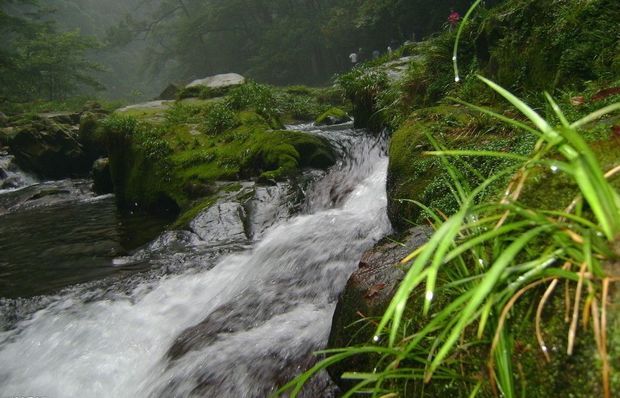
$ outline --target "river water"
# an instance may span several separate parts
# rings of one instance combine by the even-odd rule
[[[343,159],[325,175],[307,187],[301,212],[279,217],[258,234],[245,240],[224,240],[215,245],[209,241],[209,230],[214,224],[196,222],[191,231],[169,231],[132,254],[113,258],[111,267],[131,267],[140,264],[145,270],[123,277],[118,275],[72,286],[49,295],[0,301],[4,331],[0,333],[0,391],[7,396],[82,397],[266,397],[314,362],[313,352],[325,347],[336,301],[363,252],[391,230],[385,209],[386,203],[385,183],[387,160],[382,142],[356,131],[344,129],[337,131],[314,131],[333,141],[343,153]],[[330,387],[325,377],[319,377],[304,394],[309,397],[329,396]],[[103,198],[81,198],[76,206],[88,201],[107,201]],[[274,211],[273,206],[258,206],[259,212]],[[221,203],[221,210],[235,208],[235,204]],[[261,197],[269,197],[270,191],[262,191]]]

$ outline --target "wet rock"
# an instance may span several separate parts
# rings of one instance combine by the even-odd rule
[[[23,125],[16,128],[12,135],[8,140],[8,145],[18,164],[23,168],[44,177],[56,179],[71,176],[87,174],[91,165],[81,145],[78,141],[77,133],[68,126],[55,123],[49,118],[42,118]]]
[[[348,116],[346,112],[338,108],[331,108],[325,112],[321,115],[315,120],[315,125],[320,126],[329,126],[342,124],[347,123],[353,120]]]
[[[241,204],[234,202],[224,202],[215,204],[197,216],[189,225],[191,231],[210,244],[218,244],[242,241],[249,239],[245,232],[244,222],[246,217],[245,212]]]
[[[113,193],[114,189],[111,177],[110,169],[110,165],[109,158],[100,158],[95,161],[93,165],[91,173],[93,178],[93,191],[97,194],[101,195],[104,194]]]
[[[198,198],[205,197],[214,193],[214,188],[207,184],[200,182],[192,181],[188,181],[183,187],[183,191],[189,198],[193,199]]]
[[[256,187],[252,200],[248,201],[245,206],[245,210],[248,216],[246,222],[249,237],[254,240],[260,239],[268,228],[283,220],[288,219],[293,213],[296,202],[295,197],[295,192],[289,184],[283,183],[277,183],[276,185],[270,186],[262,186]]]
[[[405,274],[399,266],[399,262],[414,250],[426,242],[432,231],[427,227],[416,227],[407,232],[403,245],[391,241],[380,243],[370,250],[364,253],[359,264],[359,269],[352,274],[348,281],[345,289],[339,300],[335,310],[328,344],[328,348],[340,348],[363,343],[371,341],[374,331],[373,325],[349,326],[365,317],[381,317],[389,304]],[[346,371],[371,371],[375,364],[374,359],[367,356],[356,356],[331,366],[328,370],[332,378],[341,389],[347,390],[353,386],[350,382],[341,379],[341,375]]]
[[[29,185],[18,190],[0,195],[0,215],[9,212],[16,212],[22,210],[46,207],[65,202],[80,200],[87,200],[93,198],[94,196],[90,188],[90,181],[78,179],[64,179],[66,180],[51,181]],[[22,181],[17,181],[17,187],[23,187]],[[12,177],[5,182],[8,184],[15,180]]]
[[[20,186],[20,182],[18,177],[14,176],[7,176],[4,170],[0,170],[0,189],[12,189],[17,188]],[[3,175],[4,172],[4,177]]]
[[[239,74],[233,73],[228,73],[226,74],[220,74],[212,76],[202,79],[194,80],[185,87],[188,88],[203,86],[213,89],[225,88],[240,85],[245,83],[245,78]]]

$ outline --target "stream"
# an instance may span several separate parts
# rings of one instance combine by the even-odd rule
[[[312,353],[325,347],[336,301],[363,252],[391,230],[387,217],[385,185],[387,162],[384,141],[349,128],[318,130],[310,126],[296,126],[328,138],[341,153],[341,160],[327,172],[308,179],[300,204],[291,207],[292,188],[285,183],[267,187],[250,186],[251,199],[243,203],[227,197],[192,221],[188,230],[164,232],[147,243],[135,238],[130,221],[123,220],[115,211],[112,196],[95,197],[84,187],[85,181],[50,182],[66,199],[49,200],[56,195],[27,195],[30,200],[15,198],[38,184],[0,191],[0,272],[2,277],[0,307],[0,391],[6,396],[85,397],[266,397],[316,361]],[[330,397],[334,390],[325,373],[315,378],[301,394],[306,397]],[[53,229],[69,231],[69,238],[59,236]]]

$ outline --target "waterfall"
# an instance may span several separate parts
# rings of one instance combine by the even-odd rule
[[[222,255],[210,265],[201,265],[204,242],[187,232],[168,232],[158,242],[168,242],[172,233],[177,239],[167,254],[158,256],[157,261],[176,266],[180,271],[133,278],[132,284],[116,281],[94,292],[86,288],[71,289],[39,302],[35,310],[18,315],[19,319],[0,335],[0,389],[8,396],[81,397],[265,397],[311,365],[315,359],[312,353],[325,347],[336,302],[350,275],[356,268],[362,253],[391,230],[386,214],[385,182],[387,163],[384,145],[375,138],[351,129],[338,131],[315,131],[334,142],[344,154],[342,160],[307,189],[302,213],[277,221],[262,233],[256,242],[240,246],[240,251]],[[139,258],[150,258],[143,250]]]

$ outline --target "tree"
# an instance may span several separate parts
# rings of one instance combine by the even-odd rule
[[[93,38],[81,36],[78,31],[64,32],[56,32],[53,22],[42,21],[39,4],[31,1],[0,0],[0,32],[6,40],[0,48],[0,99],[7,101],[26,101],[45,98],[51,100],[64,99],[81,86],[101,88],[100,83],[90,76],[91,72],[101,70],[101,66],[86,59],[86,52],[99,46]]]

